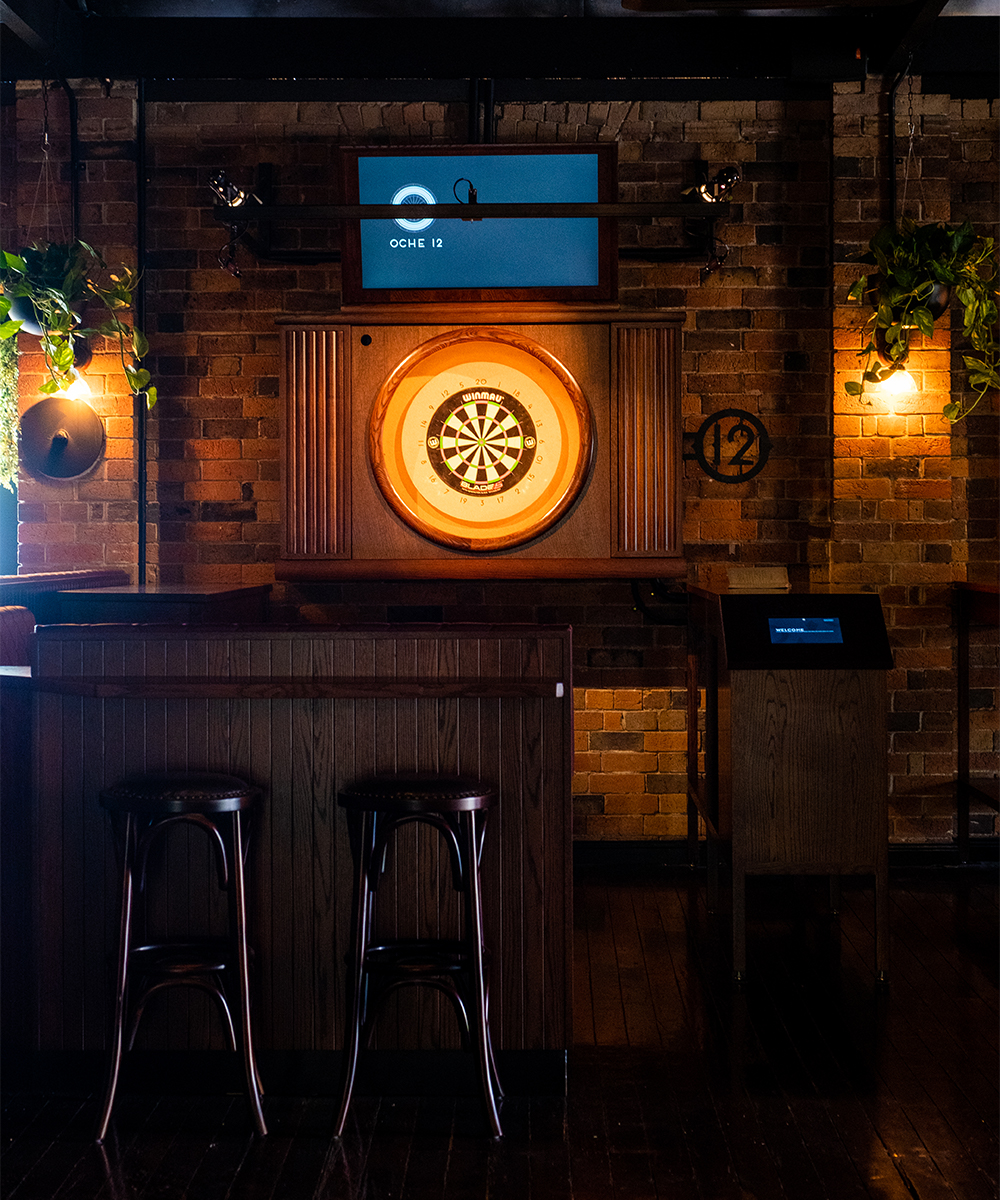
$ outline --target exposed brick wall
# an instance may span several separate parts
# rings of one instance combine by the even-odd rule
[[[18,489],[19,565],[22,572],[114,566],[133,569],[137,560],[137,503],[131,396],[125,390],[120,363],[111,342],[96,337],[92,344],[96,355],[87,375],[93,408],[103,420],[107,441],[104,455],[93,471],[76,480],[52,482],[21,472]],[[80,177],[80,238],[98,250],[110,267],[122,262],[136,266],[135,102],[133,86],[116,84],[108,96],[96,80],[73,84],[78,103],[80,153],[83,167]],[[64,90],[54,86],[48,91],[48,169],[41,139],[45,106],[38,84],[21,84],[16,112],[17,172],[4,183],[5,211],[15,216],[4,220],[0,244],[13,252],[34,241],[68,242],[72,235],[70,192],[68,104]],[[19,336],[21,412],[36,401],[47,372],[35,338]],[[85,324],[100,324],[106,314],[101,310],[84,312]]]
[[[836,86],[827,100],[507,104],[498,112],[500,141],[616,141],[622,201],[670,196],[698,181],[698,164],[739,165],[745,178],[717,235],[728,249],[723,267],[706,273],[703,263],[621,263],[622,304],[684,310],[682,411],[688,434],[719,408],[744,408],[763,422],[775,444],[766,471],[742,485],[713,482],[690,460],[685,465],[685,544],[691,582],[722,581],[729,563],[786,565],[795,583],[879,591],[898,660],[890,678],[891,766],[897,839],[941,835],[939,816],[925,796],[954,773],[954,649],[946,596],[952,579],[996,579],[996,400],[952,432],[940,418],[961,331],[943,332],[913,357],[920,391],[898,410],[848,401],[841,386],[854,364],[858,312],[844,302],[852,256],[888,216],[885,173],[886,104],[883,80]],[[227,233],[212,218],[208,178],[221,166],[240,184],[253,187],[258,163],[275,164],[276,203],[329,203],[339,144],[462,141],[466,127],[464,104],[155,103],[148,106],[148,329],[161,399],[149,423],[149,579],[167,582],[269,583],[278,549],[278,313],[326,312],[339,305],[340,265],[260,262],[245,247],[238,250],[239,279],[218,266]],[[578,746],[575,786],[578,837],[677,837],[683,834],[684,630],[657,617],[670,600],[652,596],[644,614],[627,582],[540,582],[490,585],[453,583],[305,585],[275,589],[275,616],[295,620],[548,620],[573,624]],[[109,421],[109,455],[91,477],[63,486],[25,480],[22,491],[22,567],[135,563],[135,472],[117,381],[108,373],[99,390],[99,409]],[[919,126],[907,196],[925,219],[971,218],[984,228],[996,217],[996,104],[922,95],[916,79],[912,103]],[[86,80],[78,85],[89,150],[82,237],[129,261],[134,192],[134,96],[125,84],[104,89]],[[24,219],[37,175],[38,87],[21,86],[19,104],[19,219]],[[980,677],[975,742],[979,764],[995,761],[996,684]],[[622,246],[679,245],[684,237],[678,221],[623,224]],[[289,251],[329,249],[336,236],[324,228],[275,228],[274,246]],[[906,151],[909,93],[904,84],[897,111],[900,152]],[[31,361],[25,365],[25,401],[31,401]]]
[[[686,694],[675,689],[619,688],[576,688],[575,693],[575,821],[577,837],[599,840],[622,840],[678,838],[686,834]]]
[[[917,389],[894,399],[877,388],[860,400],[845,395],[842,381],[858,374],[856,353],[862,319],[857,306],[846,303],[846,291],[859,272],[850,259],[865,249],[868,239],[889,217],[886,196],[888,104],[879,80],[835,86],[833,163],[843,174],[834,180],[835,293],[834,486],[831,583],[879,591],[892,633],[896,668],[890,673],[890,768],[897,837],[902,840],[947,834],[952,817],[941,809],[940,787],[954,776],[954,641],[950,623],[950,585],[953,580],[997,581],[996,396],[990,397],[973,416],[952,429],[940,412],[961,382],[961,321],[956,313],[939,321],[933,340],[918,338],[907,364]],[[919,76],[902,84],[896,104],[897,164],[897,213],[919,221],[957,223],[969,217],[983,233],[997,236],[996,120],[985,103],[921,94]],[[979,724],[980,745],[987,731]],[[996,691],[992,697],[995,729]]]

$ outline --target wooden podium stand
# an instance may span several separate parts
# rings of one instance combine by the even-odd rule
[[[888,967],[886,671],[892,659],[877,595],[721,594],[691,588],[691,653],[689,661],[688,830],[692,843],[697,839],[697,817],[703,817],[708,840],[710,906],[717,900],[719,856],[728,852],[732,866],[733,912],[733,970],[737,980],[745,975],[745,881],[747,875],[870,874],[875,877],[878,976],[884,978]],[[704,745],[698,749],[699,695],[704,690]]]

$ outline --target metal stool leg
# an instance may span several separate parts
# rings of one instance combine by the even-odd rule
[[[365,811],[360,820],[360,828],[355,847],[356,875],[352,909],[352,938],[350,954],[349,994],[345,998],[346,1018],[344,1051],[346,1056],[341,1104],[334,1129],[334,1136],[341,1138],[353,1092],[362,1030],[366,1015],[365,1008],[366,977],[364,957],[367,944],[371,909],[371,892],[370,871],[376,869],[373,860],[375,849],[376,815]],[[348,820],[356,820],[352,814]]]
[[[466,857],[466,877],[465,882],[468,901],[468,917],[466,937],[472,944],[473,1005],[475,1021],[475,1042],[488,1120],[494,1137],[502,1136],[494,1089],[495,1069],[488,1025],[487,998],[483,958],[483,931],[479,858],[482,840],[477,834],[477,813],[471,812],[463,815]]]
[[[120,1070],[123,1046],[131,930],[133,889],[133,862],[136,839],[135,820],[132,814],[127,814],[123,855],[123,880],[115,1004],[112,1033],[112,1046],[104,1102],[99,1120],[96,1141],[102,1143],[106,1135],[114,1102]]]
[[[250,1009],[249,957],[247,933],[242,827],[239,811],[234,811],[231,818],[232,844],[232,863],[229,901],[230,911],[235,917],[238,981],[241,1021],[241,1037],[248,1096],[255,1128],[262,1137],[267,1135],[261,1104],[262,1089],[253,1046]]]

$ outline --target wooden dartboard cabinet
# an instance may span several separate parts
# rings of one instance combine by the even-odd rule
[[[282,318],[283,466],[283,547],[276,574],[285,579],[587,577],[658,577],[680,574],[680,314],[601,308],[424,307],[351,310],[309,320]],[[413,434],[416,407],[437,424],[475,407],[477,374],[516,410],[531,437],[520,439],[543,465],[544,433],[533,428],[527,409],[544,413],[550,433],[555,419],[551,401],[569,418],[561,425],[562,466],[532,509],[524,500],[521,521],[497,518],[483,533],[464,519],[474,509],[512,514],[536,474],[507,476],[507,495],[457,495],[458,483],[440,484],[447,473],[439,461],[437,479],[426,448],[440,444],[434,429]],[[500,490],[505,484],[462,482],[461,487]],[[491,361],[476,373],[480,351]],[[439,495],[454,518],[435,507]]]

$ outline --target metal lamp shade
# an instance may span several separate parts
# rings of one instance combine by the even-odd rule
[[[104,452],[105,432],[102,421],[86,401],[53,396],[40,401],[25,412],[21,418],[20,452],[23,462],[35,474],[58,479],[76,478],[93,468]]]

